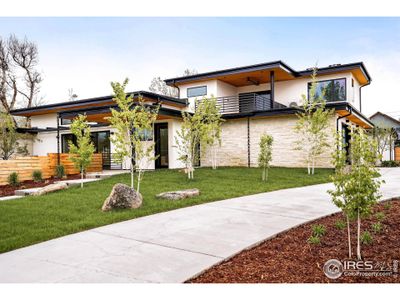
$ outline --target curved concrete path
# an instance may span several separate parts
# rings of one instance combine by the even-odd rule
[[[331,184],[317,185],[276,191],[215,202],[176,210],[101,227],[34,245],[6,253],[0,255],[0,282],[182,282],[209,267],[261,241],[297,225],[339,211],[331,202],[326,190],[332,188]],[[400,196],[400,168],[381,170],[386,183],[382,188],[383,199]]]

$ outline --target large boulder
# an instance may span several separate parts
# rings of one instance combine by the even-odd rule
[[[124,184],[118,183],[114,185],[114,186],[110,194],[104,203],[102,207],[102,211],[108,211],[117,208],[125,208],[131,209],[140,207],[142,204],[142,194],[138,193],[132,188]]]
[[[34,196],[38,196],[53,192],[60,190],[63,190],[68,188],[68,186],[66,183],[62,182],[58,182],[46,186],[39,189],[33,193],[31,194]]]
[[[161,193],[155,196],[157,197],[157,198],[169,200],[179,200],[196,196],[198,196],[200,193],[199,189],[195,188],[194,189],[190,189],[177,191],[173,191]]]

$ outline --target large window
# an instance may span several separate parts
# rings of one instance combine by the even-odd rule
[[[207,95],[207,86],[197,86],[199,87],[195,87],[189,88],[187,90],[187,96],[188,98],[192,97],[196,97],[203,96]]]
[[[318,81],[316,84],[316,98],[320,97],[325,100],[329,102],[338,101],[346,101],[346,81],[345,77],[340,79],[326,80],[322,81]],[[308,96],[311,88],[311,83],[308,83]]]
[[[92,132],[91,135],[91,140],[93,143],[95,147],[95,153],[109,153],[110,151],[110,132],[108,131],[101,131],[99,132]],[[65,134],[61,135],[61,152],[64,153],[69,153],[69,141],[76,145],[76,139],[75,135],[71,134]]]

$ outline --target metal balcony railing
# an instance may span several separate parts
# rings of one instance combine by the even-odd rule
[[[221,97],[216,97],[217,104],[220,110],[221,115],[222,114],[248,113],[252,112],[259,111],[271,110],[271,106],[270,95],[262,95],[255,93],[247,93],[243,94],[231,96]],[[282,105],[277,103],[273,103],[275,108],[275,104],[279,105],[280,108]],[[196,100],[196,108],[198,102],[203,100]]]

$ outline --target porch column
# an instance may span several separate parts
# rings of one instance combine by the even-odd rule
[[[274,105],[274,92],[275,76],[274,71],[270,71],[270,109],[273,109]]]
[[[57,114],[57,137],[56,135],[57,141],[57,164],[60,165],[60,130],[59,125],[60,121],[59,123],[60,117],[58,113]]]

